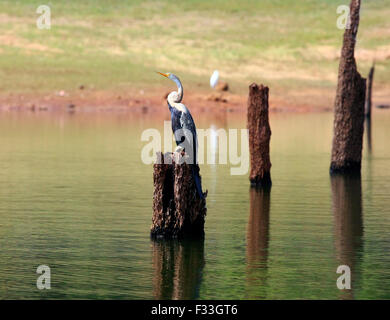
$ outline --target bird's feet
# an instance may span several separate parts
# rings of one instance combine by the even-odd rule
[[[175,149],[174,156],[175,161],[177,164],[181,164],[185,162],[186,162],[186,156],[185,149],[180,146],[179,146]]]
[[[180,147],[182,146],[177,146],[176,150],[175,148],[175,153],[178,153],[183,155],[184,153],[184,148]]]

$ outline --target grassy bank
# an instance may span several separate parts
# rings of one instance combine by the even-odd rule
[[[298,1],[294,0],[232,1],[227,0],[207,1],[194,0],[178,1],[152,1],[86,0],[48,1],[52,14],[52,26],[50,30],[40,30],[36,27],[37,7],[42,4],[42,0],[1,0],[0,5],[0,94],[29,93],[43,94],[59,90],[73,91],[82,85],[94,90],[108,90],[128,92],[134,89],[153,88],[167,82],[155,75],[154,70],[178,73],[186,84],[197,84],[197,88],[207,88],[209,76],[214,69],[220,70],[222,78],[230,83],[233,91],[239,94],[245,93],[248,83],[253,81],[267,83],[279,94],[287,94],[292,91],[333,90],[336,83],[338,60],[343,31],[336,27],[337,14],[336,9],[339,4],[349,4],[348,0],[314,0]],[[390,0],[363,1],[357,51],[358,64],[363,76],[367,73],[373,59],[377,59],[377,69],[375,83],[378,89],[386,90],[390,85]]]

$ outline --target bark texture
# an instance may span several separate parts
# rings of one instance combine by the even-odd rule
[[[365,110],[365,114],[367,118],[370,118],[371,116],[372,98],[372,89],[375,66],[373,65],[370,69],[369,76],[368,74],[367,88],[366,101]]]
[[[360,172],[361,166],[362,145],[364,122],[364,108],[365,100],[366,82],[357,71],[356,62],[354,56],[354,52],[359,21],[360,0],[352,0],[350,6],[350,24],[349,28],[345,30],[339,67],[337,93],[335,103],[334,131],[330,173],[345,173]]]
[[[159,163],[154,165],[154,187],[153,210],[151,233],[151,237],[182,238],[188,236],[204,236],[204,223],[207,210],[206,206],[206,202],[207,190],[204,199],[200,198],[197,192],[192,173],[192,166],[195,166],[195,170],[199,170],[199,166],[185,163],[185,156],[177,153],[166,153],[163,157],[162,153],[157,153],[161,160]],[[170,157],[172,163],[167,163]]]
[[[270,186],[272,183],[270,173],[271,165],[269,152],[270,148],[269,146],[270,142],[271,132],[268,113],[269,108],[268,101],[269,88],[262,85],[259,86],[254,83],[249,86],[248,108],[247,117],[247,125],[249,132],[249,145],[251,166],[250,175],[250,181],[252,186]]]

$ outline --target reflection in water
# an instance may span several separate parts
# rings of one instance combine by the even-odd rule
[[[199,289],[201,281],[203,268],[205,263],[204,258],[204,239],[191,240],[152,240],[153,251],[154,287],[153,294],[155,299],[194,299],[199,297]]]
[[[208,155],[207,162],[208,163],[216,164],[216,160],[218,147],[218,133],[217,128],[215,125],[211,125],[209,129],[210,131],[210,155]],[[210,158],[210,162],[209,160]]]
[[[269,232],[270,200],[270,189],[262,189],[250,188],[250,212],[247,233],[247,281],[249,290],[247,290],[247,298],[252,299],[262,299],[266,298],[267,262],[268,254]]]
[[[371,118],[369,117],[370,118],[366,118],[365,125],[366,123],[366,128],[365,128],[367,136],[367,144],[368,150],[371,154],[372,147],[371,134]]]
[[[358,279],[358,261],[362,252],[363,240],[362,241],[363,231],[362,205],[361,180],[360,176],[346,176],[338,175],[331,177],[331,182],[333,205],[336,255],[339,265],[348,265],[351,270],[351,290],[344,290],[340,291],[342,295],[341,299],[354,299],[353,291]]]

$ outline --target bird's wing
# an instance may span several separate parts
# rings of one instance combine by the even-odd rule
[[[196,127],[193,119],[189,111],[185,112],[181,112],[180,119],[181,128],[189,130],[193,135],[195,139],[196,135]]]
[[[193,156],[197,161],[197,138],[196,127],[193,119],[189,111],[187,109],[187,112],[182,112],[180,116],[180,123],[182,128],[185,129],[184,134],[186,136],[186,140],[190,143],[193,148]],[[189,136],[188,131],[190,131],[192,135],[191,137]]]

